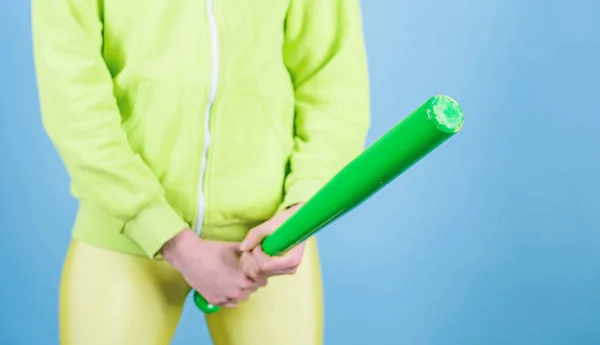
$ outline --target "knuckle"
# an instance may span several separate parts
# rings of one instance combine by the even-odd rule
[[[243,252],[241,256],[241,260],[243,260],[245,262],[250,262],[252,261],[252,257],[250,253],[248,252]]]
[[[297,267],[299,265],[299,261],[297,258],[293,257],[289,257],[285,260],[284,264],[285,268],[290,269]]]
[[[301,261],[301,259],[296,257],[295,257],[293,258],[292,258],[291,262],[291,266],[295,268],[294,269],[298,267],[300,265]]]
[[[228,300],[224,297],[213,297],[215,298],[207,299],[207,300],[210,304],[215,305],[220,305],[226,302]]]
[[[241,289],[237,288],[238,289],[233,289],[227,293],[226,294],[226,298],[233,299],[235,300],[236,299],[241,295]]]

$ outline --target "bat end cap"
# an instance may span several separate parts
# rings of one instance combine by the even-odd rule
[[[464,119],[462,109],[456,101],[450,97],[445,95],[437,95],[428,100],[427,114],[429,119],[434,122],[437,128],[445,133],[454,134],[461,130],[464,123]]]

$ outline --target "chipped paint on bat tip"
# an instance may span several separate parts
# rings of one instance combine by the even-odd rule
[[[456,133],[461,130],[464,123],[464,119],[462,110],[459,104],[455,100],[448,96],[442,95],[435,95],[428,102],[427,113],[428,119],[435,122],[437,128],[448,133]]]

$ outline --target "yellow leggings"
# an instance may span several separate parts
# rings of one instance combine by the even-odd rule
[[[166,345],[170,343],[176,329],[184,302],[191,289],[178,273],[166,262],[110,251],[73,240],[69,248],[64,265],[60,289],[60,345]],[[322,345],[323,329],[322,292],[319,262],[315,239],[310,239],[306,245],[304,259],[295,275],[271,277],[267,286],[254,293],[249,300],[240,304],[234,309],[226,309],[206,317],[211,336],[215,345]]]

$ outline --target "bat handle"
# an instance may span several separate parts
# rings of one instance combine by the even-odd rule
[[[206,314],[210,314],[218,312],[221,308],[221,307],[210,304],[198,291],[194,291],[194,301],[197,307]]]
[[[195,304],[200,310],[206,314],[212,314],[217,312],[221,310],[221,307],[209,303],[199,292],[195,290],[193,298]],[[275,250],[271,250],[270,251],[268,247],[266,253],[271,256],[275,255],[277,253]],[[263,241],[263,250],[265,250],[264,243]],[[270,236],[266,237],[269,238]]]

